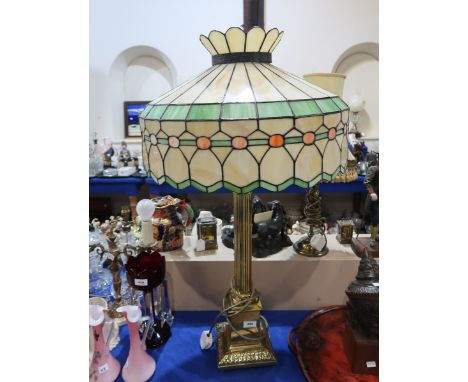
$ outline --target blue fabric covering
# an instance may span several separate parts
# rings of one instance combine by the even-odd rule
[[[155,382],[164,382],[229,381],[233,382],[288,381],[305,381],[294,354],[289,350],[287,340],[289,331],[300,323],[310,312],[302,311],[262,311],[269,324],[269,333],[278,361],[275,366],[222,371],[217,370],[216,359],[216,339],[211,349],[202,351],[199,346],[199,338],[203,330],[208,330],[217,313],[209,311],[197,312],[178,311],[174,313],[175,318],[172,330],[172,336],[162,348],[148,351],[157,361],[156,371],[150,381]],[[118,359],[123,367],[129,352],[129,340],[127,327],[125,325],[120,328],[120,344],[111,352]],[[120,375],[117,381],[124,381]]]

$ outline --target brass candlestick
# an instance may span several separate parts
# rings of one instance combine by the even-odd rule
[[[252,216],[251,193],[246,194],[234,194],[234,248],[235,252],[233,285],[228,291],[223,301],[223,311],[228,322],[216,324],[217,346],[217,364],[219,369],[227,369],[257,366],[271,365],[276,363],[276,357],[272,347],[266,322],[261,315],[262,305],[257,291],[252,289]]]
[[[309,233],[293,244],[293,248],[298,254],[311,257],[318,257],[326,255],[328,252],[326,235],[325,234],[325,222],[321,215],[321,198],[318,189],[318,185],[314,185],[308,192],[306,196],[306,204],[304,209],[304,213],[306,218],[306,223],[309,224]],[[312,241],[316,235],[323,237],[324,244],[322,248],[318,249],[313,246]]]
[[[117,312],[118,307],[122,306],[122,302],[121,289],[122,281],[120,276],[120,272],[122,268],[122,255],[130,255],[133,249],[131,246],[127,245],[122,249],[118,247],[118,243],[119,239],[118,235],[120,231],[115,228],[117,220],[112,219],[110,223],[109,222],[110,227],[105,229],[103,233],[108,245],[108,250],[101,244],[97,244],[89,246],[89,252],[96,250],[97,254],[102,258],[105,254],[110,261],[109,268],[111,272],[113,280],[113,288],[115,296],[114,301],[110,306],[108,313],[110,318],[121,318],[123,317],[121,313]]]

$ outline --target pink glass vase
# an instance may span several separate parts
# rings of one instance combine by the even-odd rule
[[[154,359],[146,353],[146,347],[145,343],[147,332],[146,330],[143,337],[140,341],[139,330],[139,326],[142,315],[140,308],[137,306],[131,305],[127,305],[118,308],[117,311],[122,314],[126,319],[128,327],[130,339],[130,351],[126,362],[122,370],[122,376],[125,382],[144,382],[150,379],[156,368],[156,363]]]
[[[116,380],[120,372],[120,364],[110,353],[103,334],[104,318],[105,318],[104,313],[105,308],[99,305],[89,305],[89,323],[93,330],[94,344],[94,351],[92,360],[89,371],[89,381],[98,382],[112,382]]]

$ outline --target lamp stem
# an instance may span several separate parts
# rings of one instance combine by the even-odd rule
[[[252,193],[242,194],[233,193],[233,200],[234,224],[234,249],[235,253],[234,266],[234,288],[242,294],[252,294],[252,206],[251,201]]]
[[[244,21],[243,28],[245,32],[247,32],[254,27],[257,26],[264,28],[264,0],[244,0]]]

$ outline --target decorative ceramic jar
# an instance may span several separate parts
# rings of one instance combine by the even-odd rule
[[[165,196],[152,199],[155,204],[155,210],[152,221],[153,227],[153,237],[155,241],[155,246],[157,250],[165,252],[181,248],[183,244],[185,227],[193,220],[193,211],[188,203],[180,199],[169,196]]]

